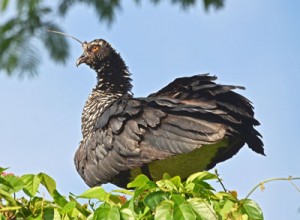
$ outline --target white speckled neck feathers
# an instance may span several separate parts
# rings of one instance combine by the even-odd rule
[[[95,55],[92,61],[88,64],[97,74],[97,83],[95,87],[89,97],[87,101],[83,110],[82,117],[82,132],[84,139],[94,128],[97,120],[105,110],[108,107],[114,102],[120,98],[124,96],[132,96],[131,89],[132,88],[130,74],[127,67],[125,63],[119,54],[112,48],[110,44],[103,40],[96,40],[90,44],[90,46],[94,44],[97,45],[97,44],[101,45],[101,53]]]
[[[123,96],[123,94],[117,93],[106,93],[101,90],[97,89],[97,87],[96,87],[89,96],[87,100],[83,109],[82,116],[82,124],[81,126],[83,138],[84,138],[90,133],[91,133],[95,126],[96,120],[100,117],[103,112],[108,107],[114,102]]]

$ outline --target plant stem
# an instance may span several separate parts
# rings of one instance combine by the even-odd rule
[[[225,193],[226,191],[227,193],[227,190],[223,184],[222,180],[219,176],[217,169],[215,169],[215,173],[217,177],[218,181],[221,185]]]
[[[264,185],[265,183],[275,181],[288,181],[292,184],[293,188],[294,186],[299,193],[300,191],[300,189],[291,181],[294,180],[300,180],[300,177],[294,177],[296,178],[291,177],[287,177],[289,178],[272,178],[261,182],[254,187],[248,194],[245,199],[248,199],[253,192],[259,187]]]

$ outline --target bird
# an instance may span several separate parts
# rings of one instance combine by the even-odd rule
[[[209,74],[202,74],[178,78],[159,90],[146,97],[134,97],[131,91],[132,87],[131,73],[121,56],[105,39],[96,39],[89,42],[82,42],[83,54],[76,60],[76,65],[87,64],[96,74],[97,82],[86,102],[82,114],[82,139],[75,154],[74,160],[77,171],[88,186],[92,187],[110,183],[122,188],[127,188],[127,184],[140,174],[145,174],[151,181],[159,181],[166,172],[171,176],[179,176],[184,180],[194,173],[211,169],[218,163],[230,159],[245,145],[258,154],[265,155],[261,134],[254,128],[260,124],[254,116],[254,107],[248,99],[233,90],[246,88],[240,86],[216,84],[217,77]]]

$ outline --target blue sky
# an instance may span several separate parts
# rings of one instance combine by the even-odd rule
[[[178,7],[165,3],[154,6],[144,1],[137,7],[130,0],[123,4],[123,9],[117,14],[115,23],[109,28],[106,24],[99,23],[92,9],[80,5],[70,10],[65,19],[55,18],[61,24],[66,32],[80,39],[89,41],[98,38],[104,38],[112,44],[125,60],[132,74],[135,96],[145,96],[159,89],[177,77],[209,72],[218,76],[218,83],[246,86],[247,91],[238,91],[249,98],[254,103],[256,115],[262,125],[257,128],[263,135],[267,157],[260,156],[245,147],[232,159],[216,166],[228,189],[237,190],[241,199],[259,182],[266,179],[276,177],[300,176],[300,147],[299,143],[300,101],[298,88],[300,81],[300,1],[264,0],[241,0],[239,1],[226,1],[225,7],[219,11],[211,10],[205,13],[201,4],[185,12]],[[76,69],[75,62],[82,51],[79,44],[70,39],[71,55],[65,67],[51,62],[41,46],[40,51],[43,60],[39,70],[39,77],[21,80],[0,75],[0,165],[6,167],[16,174],[46,172],[57,180],[58,190],[65,194],[72,192],[77,195],[88,188],[76,172],[73,162],[73,156],[81,139],[80,122],[82,108],[88,95],[95,83],[95,75],[86,65]],[[257,191],[251,196],[262,208],[266,219],[300,219],[300,194],[287,182],[274,182],[266,185],[265,192]],[[114,186],[107,184],[104,189],[111,190]]]

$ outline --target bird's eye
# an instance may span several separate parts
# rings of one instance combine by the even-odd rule
[[[98,45],[94,45],[91,47],[91,51],[94,53],[97,52],[100,48],[100,46]]]

